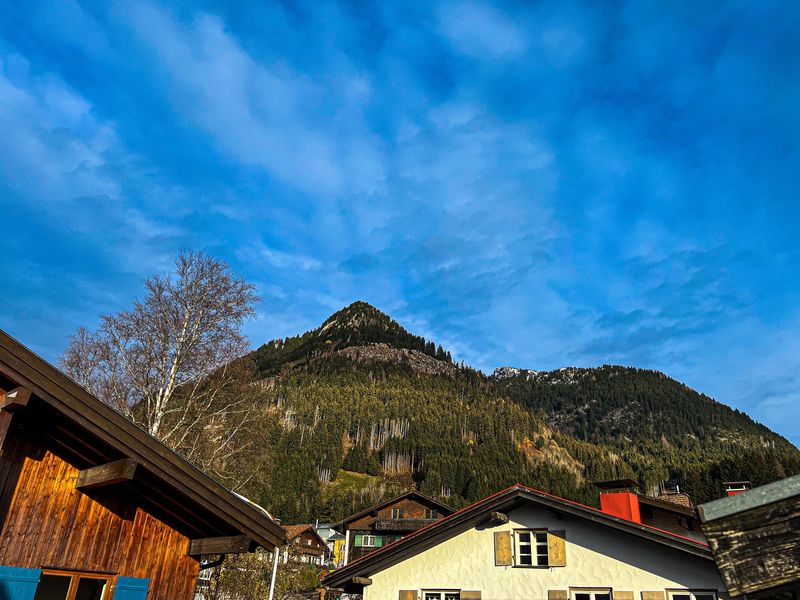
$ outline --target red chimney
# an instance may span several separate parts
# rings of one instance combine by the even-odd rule
[[[622,492],[608,492],[600,494],[600,499],[601,509],[604,513],[630,521],[637,523],[641,523],[640,511],[638,497],[635,493],[626,491]]]
[[[751,481],[738,481],[736,482],[722,482],[725,490],[726,496],[733,496],[738,494],[749,490],[751,486]]]
[[[601,490],[600,497],[601,512],[623,519],[637,523],[641,523],[640,510],[638,496],[633,490],[638,486],[637,482],[630,479],[625,479],[621,480],[617,480],[597,482],[593,484]]]

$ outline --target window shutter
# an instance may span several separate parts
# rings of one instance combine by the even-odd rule
[[[146,600],[149,584],[149,579],[145,578],[120,577],[117,578],[113,600]]]
[[[512,538],[512,533],[508,531],[502,531],[500,532],[494,532],[495,566],[511,566],[513,563]]]
[[[463,589],[460,593],[460,600],[481,600],[481,591],[464,591]]]
[[[665,600],[665,591],[643,591],[641,594],[643,600]]]
[[[417,600],[417,590],[401,590],[399,593],[399,600]]]
[[[547,535],[548,551],[548,565],[552,567],[566,566],[566,556],[565,533],[563,530],[559,531],[548,531]]]
[[[569,600],[569,594],[567,590],[548,590],[548,600]]]
[[[613,590],[613,596],[614,600],[634,600],[634,593],[631,591],[621,591]]]
[[[33,600],[36,592],[41,573],[41,569],[34,569],[0,566],[0,599],[7,600]]]

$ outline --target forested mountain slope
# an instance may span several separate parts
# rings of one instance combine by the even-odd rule
[[[259,408],[257,434],[233,467],[247,474],[246,493],[286,520],[336,519],[412,485],[457,507],[518,482],[594,505],[597,499],[591,481],[632,476],[648,489],[666,480],[677,481],[700,502],[720,495],[723,479],[749,479],[759,484],[800,471],[800,452],[787,441],[747,417],[659,373],[608,365],[595,369],[567,369],[546,373],[503,368],[490,378],[466,366],[454,364],[445,350],[411,333],[370,305],[360,302],[339,311],[318,328],[300,336],[267,343],[251,355]]]

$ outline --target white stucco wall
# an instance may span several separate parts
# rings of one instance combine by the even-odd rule
[[[370,575],[373,583],[364,589],[364,600],[397,600],[399,590],[452,589],[481,591],[483,600],[508,600],[547,599],[547,591],[584,587],[608,587],[621,591],[633,591],[635,599],[640,599],[642,591],[681,589],[725,590],[714,563],[676,550],[579,519],[565,516],[561,519],[538,507],[528,506],[509,513],[510,523],[494,526],[490,523],[469,530],[381,572]],[[493,532],[517,528],[543,528],[566,531],[567,566],[543,568],[495,567]]]

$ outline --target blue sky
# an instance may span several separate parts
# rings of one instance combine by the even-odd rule
[[[181,248],[206,249],[256,284],[263,301],[247,331],[254,345],[314,327],[333,311],[359,298],[371,302],[411,329],[447,346],[457,358],[487,371],[505,364],[537,369],[617,363],[657,369],[748,413],[800,444],[800,4],[792,2],[572,2],[567,0],[497,4],[474,2],[209,3],[87,2],[4,2],[0,10],[0,272],[4,280],[0,326],[49,359],[57,359],[77,325],[96,326],[99,315],[126,308],[142,292],[141,279],[168,266]]]

